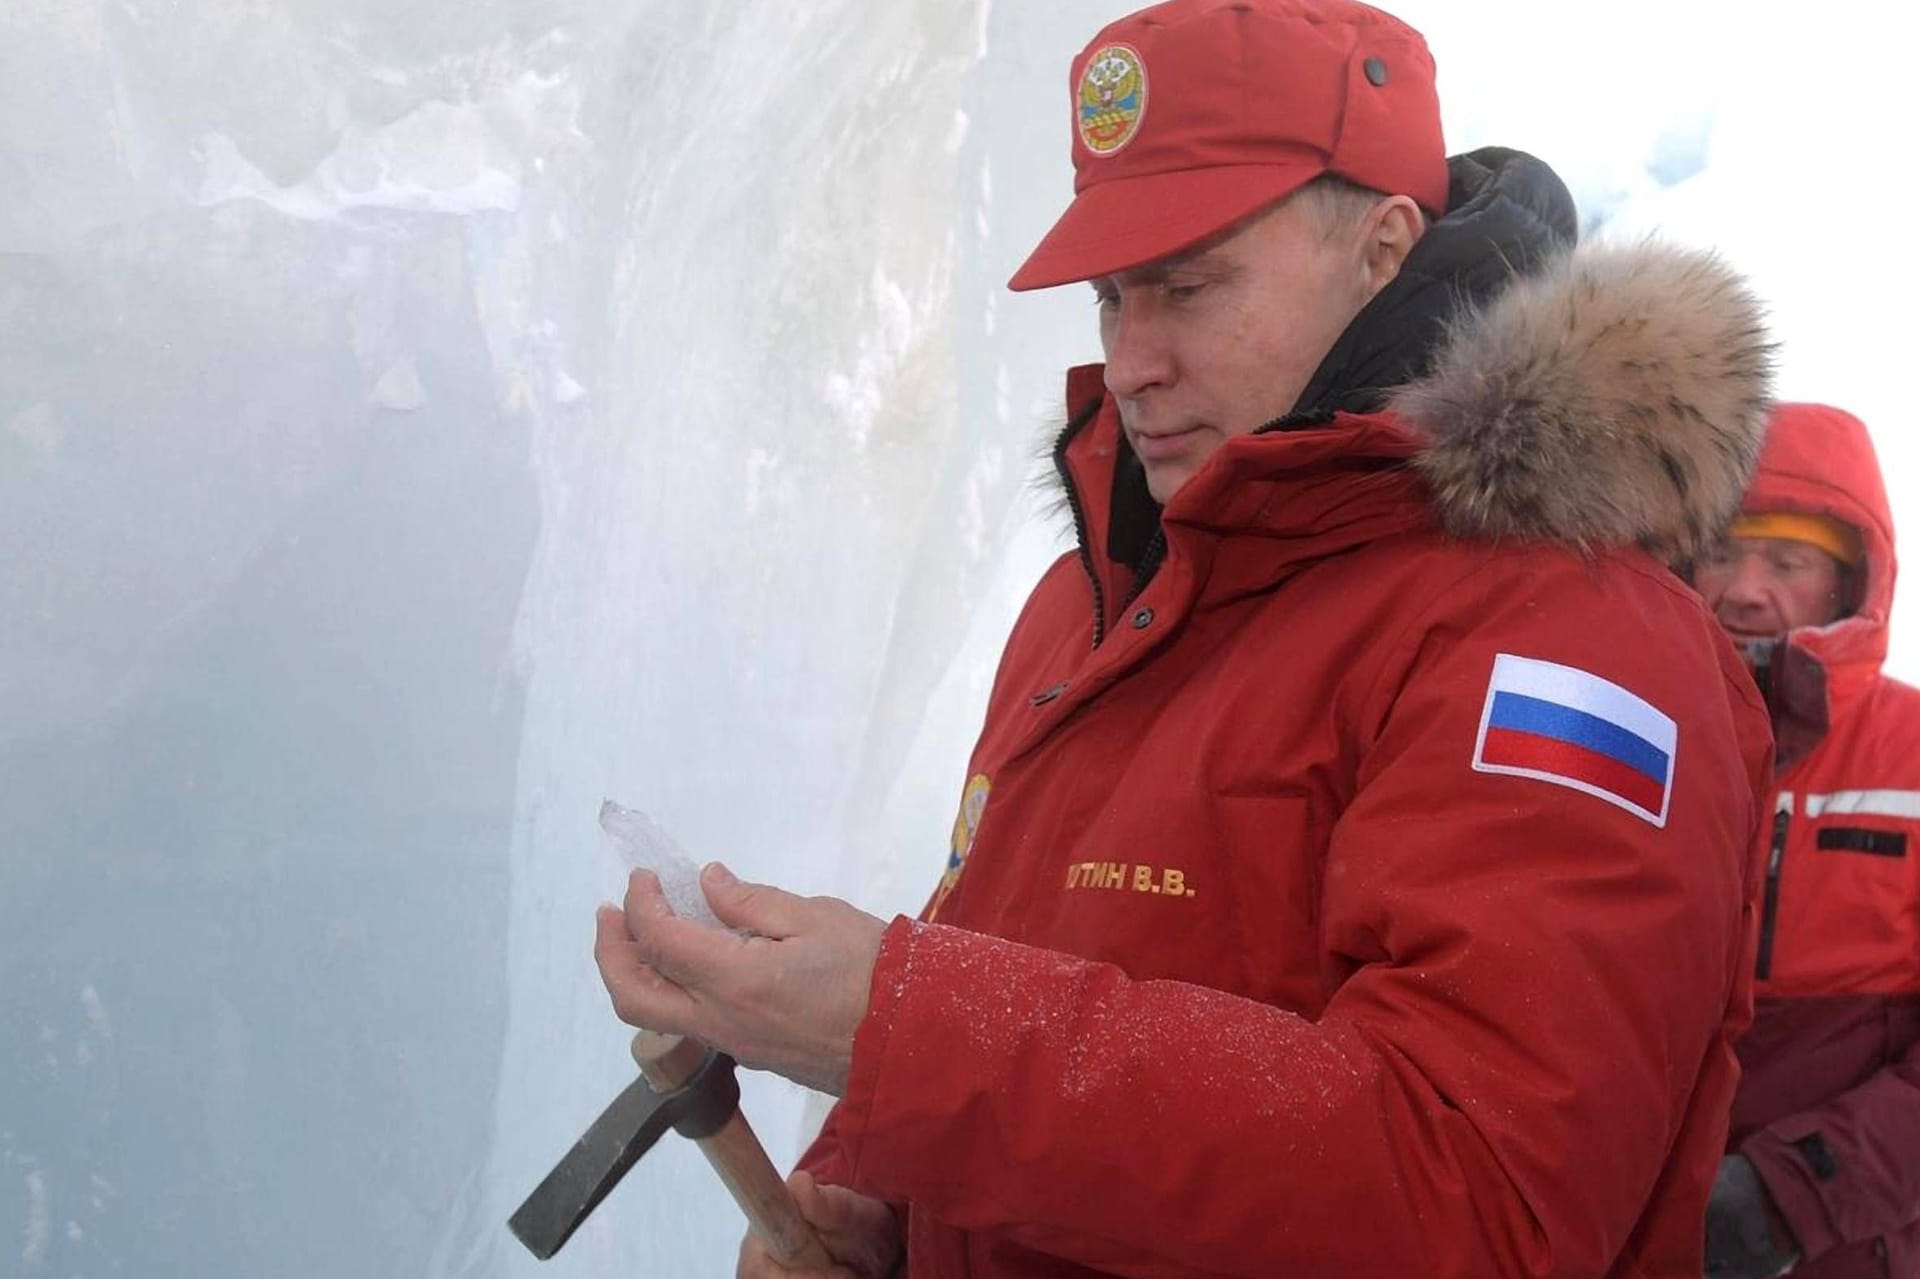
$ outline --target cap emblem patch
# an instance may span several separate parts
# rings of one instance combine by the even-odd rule
[[[1111,155],[1126,146],[1135,136],[1145,116],[1147,104],[1147,75],[1139,52],[1126,45],[1108,45],[1097,51],[1088,61],[1078,90],[1077,123],[1080,139],[1090,151],[1099,156]]]

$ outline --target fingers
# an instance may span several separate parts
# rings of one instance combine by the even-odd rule
[[[703,1006],[716,993],[736,989],[749,968],[743,966],[748,940],[731,932],[675,915],[655,873],[638,869],[630,874],[622,909],[603,908],[596,918],[596,958],[618,1015],[630,1024],[714,1041],[714,1027],[704,1025]]]
[[[695,1037],[732,1054],[742,1065],[771,1071],[836,1096],[844,1087],[854,1030],[865,1010],[873,963],[884,924],[832,898],[802,898],[763,885],[743,884],[715,865],[704,876],[717,915],[757,930],[750,936],[674,915],[654,874],[638,870],[630,876],[623,910],[608,910],[598,922],[596,954],[616,1011],[628,1024]]]
[[[690,1033],[697,1010],[693,997],[646,962],[629,931],[621,910],[604,904],[596,911],[596,938],[594,950],[596,963],[617,1015],[626,1024],[672,1033]]]
[[[806,1171],[797,1170],[786,1181],[799,1213],[835,1260],[860,1276],[888,1276],[894,1274],[904,1246],[899,1222],[888,1204],[844,1186],[818,1182]]]
[[[761,1241],[749,1231],[742,1239],[736,1267],[736,1279],[797,1279],[796,1273],[774,1260]]]
[[[701,871],[701,884],[709,905],[720,920],[730,928],[741,929],[775,940],[782,940],[801,931],[809,900],[768,885],[740,881],[720,862],[712,862]]]
[[[787,1183],[801,1216],[823,1236],[849,1230],[859,1225],[859,1206],[865,1197],[844,1187],[820,1183],[806,1170],[797,1170],[789,1176]]]
[[[750,1231],[742,1238],[738,1254],[735,1279],[785,1279],[784,1269],[773,1262],[758,1239]]]
[[[787,1179],[788,1188],[802,1217],[817,1230],[829,1231],[841,1228],[847,1223],[835,1218],[844,1217],[844,1212],[835,1214],[833,1204],[824,1193],[823,1189],[810,1173],[804,1170],[796,1170]]]
[[[861,1279],[853,1269],[840,1265],[834,1265],[825,1270],[789,1268],[776,1261],[758,1238],[750,1232],[743,1239],[740,1246],[736,1270],[736,1279]]]
[[[649,927],[659,921],[676,918],[656,873],[645,870],[630,871],[623,907],[630,933],[637,938]]]
[[[710,987],[737,963],[744,939],[732,933],[674,915],[654,873],[636,870],[630,875],[624,910],[626,929],[635,946],[639,960],[682,987],[697,991]]]

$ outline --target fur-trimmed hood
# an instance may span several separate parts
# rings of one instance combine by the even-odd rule
[[[1775,725],[1778,766],[1782,769],[1813,752],[1827,734],[1886,681],[1881,669],[1887,653],[1897,567],[1892,507],[1867,425],[1849,412],[1827,405],[1788,402],[1775,406],[1754,480],[1747,490],[1741,508],[1748,513],[1791,512],[1829,517],[1855,529],[1864,554],[1855,581],[1856,600],[1848,614],[1828,624],[1795,628],[1771,653],[1770,669],[1763,679]]]
[[[1391,394],[1386,407],[1428,442],[1414,463],[1429,482],[1444,526],[1460,536],[1558,540],[1586,547],[1639,544],[1672,561],[1690,560],[1725,529],[1754,471],[1770,401],[1771,349],[1759,306],[1739,276],[1710,254],[1650,243],[1580,249],[1513,283],[1492,305],[1457,319],[1430,373]]]
[[[1753,472],[1770,403],[1772,350],[1759,304],[1740,277],[1711,253],[1650,242],[1573,248],[1572,202],[1551,170],[1523,154],[1492,149],[1454,160],[1455,208],[1423,237],[1403,270],[1342,336],[1291,413],[1222,448],[1175,499],[1166,520],[1218,523],[1198,506],[1218,506],[1221,479],[1266,473],[1288,449],[1273,437],[1344,431],[1371,466],[1402,463],[1423,478],[1427,506],[1450,533],[1463,538],[1562,542],[1587,550],[1639,545],[1675,565],[1693,558],[1726,527]],[[1069,425],[1054,443],[1054,459],[1083,544],[1146,580],[1163,552],[1162,515],[1104,397],[1097,365],[1069,376]]]

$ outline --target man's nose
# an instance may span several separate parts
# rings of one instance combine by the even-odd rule
[[[1174,380],[1175,367],[1164,324],[1144,307],[1128,308],[1123,304],[1118,314],[1110,320],[1104,333],[1105,383],[1111,393],[1120,398],[1135,398],[1157,387],[1168,385]]]
[[[1743,553],[1737,559],[1723,595],[1724,600],[1737,604],[1756,604],[1765,602],[1771,589],[1771,579],[1761,557],[1751,553]]]

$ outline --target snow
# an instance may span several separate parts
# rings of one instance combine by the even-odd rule
[[[1060,94],[1067,59],[1120,4],[751,0],[703,7],[658,1],[80,0],[0,7],[0,616],[0,972],[0,1097],[9,1098],[0,1230],[46,1273],[312,1273],[418,1276],[728,1275],[739,1219],[695,1154],[673,1139],[649,1156],[556,1262],[538,1266],[505,1235],[505,1217],[632,1072],[590,960],[593,905],[621,890],[594,816],[612,794],[739,873],[889,912],[915,908],[937,876],[995,657],[1026,589],[1063,543],[1030,482],[1066,366],[1095,356],[1093,313],[1080,289],[1016,298],[1002,284],[1069,195]],[[1663,234],[1721,248],[1774,305],[1786,392],[1851,407],[1874,428],[1902,524],[1915,528],[1920,454],[1906,425],[1899,304],[1918,283],[1896,219],[1914,185],[1896,129],[1910,114],[1891,51],[1914,47],[1920,15],[1885,6],[1870,31],[1705,0],[1592,7],[1544,0],[1408,0],[1398,10],[1433,38],[1453,146],[1520,145],[1554,162],[1607,235]],[[775,1079],[748,1079],[747,1109],[780,1164],[798,1150],[810,1098]],[[1891,668],[1920,677],[1920,634],[1901,603]]]

